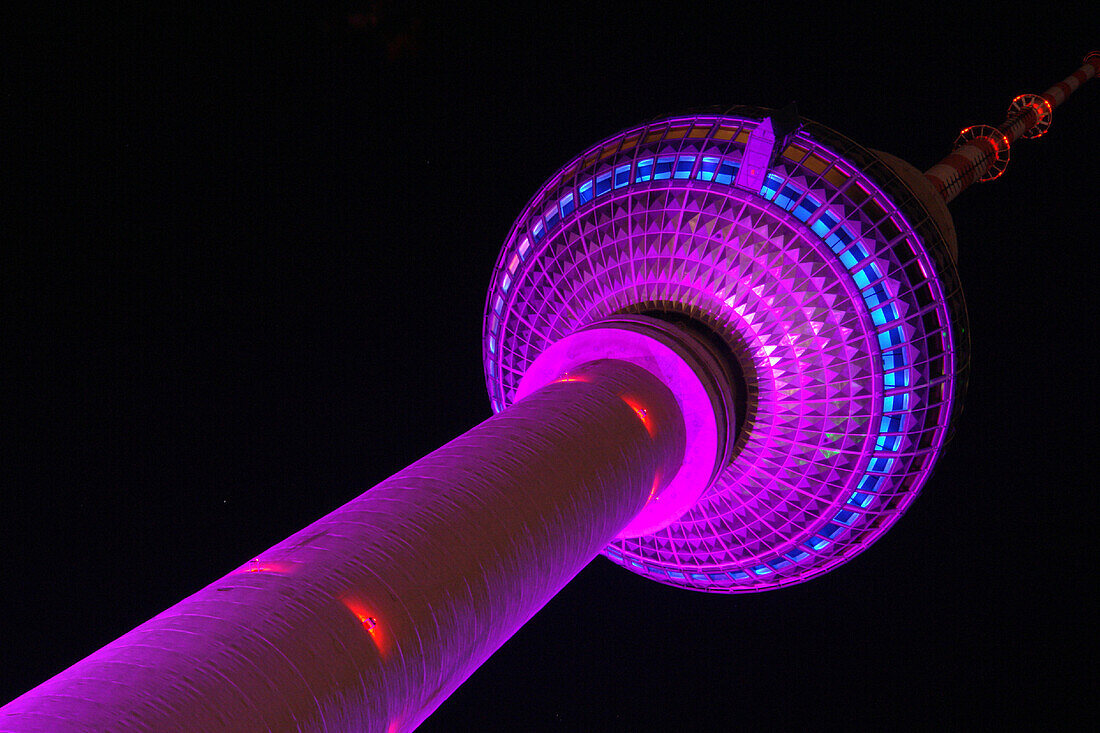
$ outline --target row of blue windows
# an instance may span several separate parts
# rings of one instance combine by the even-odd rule
[[[635,167],[633,182],[638,183],[652,180],[691,179],[693,174],[696,179],[731,185],[740,166],[737,162],[709,156],[679,155],[641,159],[634,164],[624,164],[582,182],[577,187],[576,195],[572,192],[567,193],[531,224],[531,238],[537,243],[565,217],[570,215],[575,209],[615,189],[621,188],[631,183],[631,167]],[[696,160],[700,163],[696,170]]]
[[[872,256],[841,222],[840,217],[827,209],[819,214],[809,228],[826,243],[849,272],[870,312],[873,323],[880,328],[899,320],[900,315],[877,262],[865,262]],[[877,339],[882,352],[885,390],[893,390],[909,386],[910,378],[904,346],[906,334],[902,326],[898,325],[880,332]],[[778,176],[769,174],[760,194],[805,222],[823,206],[815,198],[790,183],[784,185]],[[895,462],[894,458],[875,456],[870,460],[867,471],[846,503],[863,509],[868,508]],[[906,414],[893,414],[882,417],[875,443],[875,451],[897,452],[901,448],[903,432],[907,421]],[[847,509],[840,509],[808,544],[815,552],[824,549],[861,515]],[[909,395],[905,393],[884,398],[884,412],[900,412],[908,409]],[[785,555],[796,562],[807,556],[804,551],[799,550]]]
[[[640,160],[636,164],[635,182],[643,182],[651,180],[684,179],[690,179],[695,164],[696,156],[692,155],[683,155],[679,156],[665,156]],[[708,161],[717,161],[717,158],[704,157],[704,168]],[[705,181],[711,178],[704,178]]]
[[[760,192],[763,197],[791,213],[802,222],[808,221],[816,211],[821,208],[822,203],[809,194],[799,202],[805,192],[792,184],[784,185],[779,177],[773,174],[769,174]],[[818,236],[824,238],[830,229],[824,222],[815,222],[812,228]]]

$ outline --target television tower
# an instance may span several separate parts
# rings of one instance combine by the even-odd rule
[[[961,405],[967,370],[966,312],[955,266],[957,247],[947,203],[971,183],[1000,176],[1015,140],[1045,133],[1055,107],[1100,69],[1100,54],[1090,54],[1078,71],[1043,94],[1016,97],[1003,124],[964,129],[952,153],[924,174],[892,155],[867,149],[793,112],[748,107],[663,118],[617,133],[571,160],[538,191],[513,225],[494,269],[485,308],[483,360],[494,416],[0,709],[2,731],[399,731],[413,729],[596,555],[664,584],[713,593],[754,592],[801,582],[850,560],[889,528],[916,497],[942,450]]]

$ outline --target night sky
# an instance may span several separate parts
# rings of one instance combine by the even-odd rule
[[[480,363],[480,319],[493,262],[514,216],[557,167],[597,140],[652,117],[710,105],[798,103],[801,114],[926,169],[947,153],[958,129],[973,123],[998,124],[1014,95],[1044,90],[1073,71],[1100,40],[1061,19],[1027,18],[990,7],[936,18],[927,7],[806,18],[790,3],[753,16],[740,2],[727,12],[635,6],[602,15],[557,6],[479,15],[421,4],[378,2],[216,13],[139,10],[116,16],[45,15],[12,27],[17,43],[6,115],[19,162],[6,168],[15,190],[2,308],[4,410],[0,621],[1,701],[22,693],[490,415]],[[1005,177],[966,191],[953,204],[973,340],[971,383],[956,437],[912,510],[870,550],[821,579],[764,595],[714,596],[662,587],[598,559],[446,702],[421,730],[622,731],[967,726],[1058,719],[1070,703],[1096,695],[1095,664],[1088,655],[1095,580],[1096,303],[1093,224],[1099,180],[1100,82],[1093,81],[1057,110],[1048,136],[1016,145]]]

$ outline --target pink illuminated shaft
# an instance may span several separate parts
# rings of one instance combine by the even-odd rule
[[[958,147],[924,174],[927,178],[947,203],[975,181],[980,179],[996,158],[999,146],[1009,146],[1034,127],[1043,114],[1049,114],[1083,83],[1097,76],[1100,71],[1100,54],[1090,54],[1083,65],[1064,80],[1053,85],[1040,96],[1049,106],[1044,110],[1041,106],[1029,105],[1009,117],[995,129],[1002,138],[979,137]]]
[[[588,364],[566,381],[554,382],[491,418],[260,555],[255,561],[211,584],[0,709],[0,731],[74,731],[396,731],[412,729],[606,546],[679,468],[686,442],[683,420],[672,392],[647,372],[623,361],[605,360]]]

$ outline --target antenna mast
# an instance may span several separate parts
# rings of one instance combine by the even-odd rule
[[[1021,94],[1011,101],[1005,121],[998,126],[976,125],[968,127],[960,132],[952,152],[923,174],[947,204],[975,181],[992,181],[1003,173],[1009,161],[1011,144],[1020,138],[1036,138],[1042,136],[1050,127],[1053,110],[1063,102],[1082,84],[1100,74],[1100,52],[1092,52],[1085,57],[1083,65],[1068,77],[1052,86],[1042,94]]]

